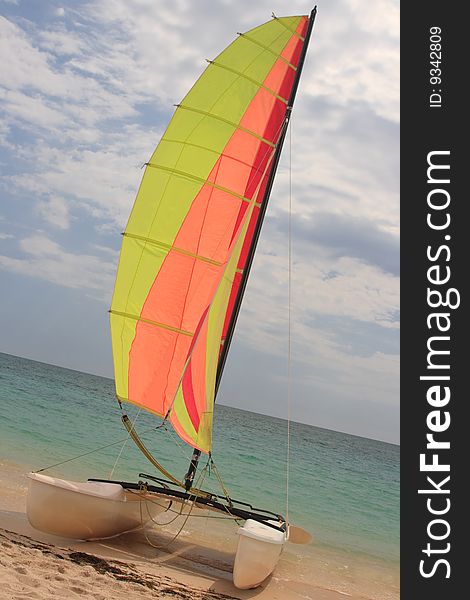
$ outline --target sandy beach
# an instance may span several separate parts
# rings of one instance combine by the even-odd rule
[[[22,467],[3,461],[0,465],[0,478],[3,482],[0,500],[0,598],[9,600],[26,598],[37,599],[82,597],[103,600],[110,598],[174,598],[204,600],[235,598],[241,600],[252,598],[263,600],[342,600],[346,597],[356,600],[366,597],[293,581],[274,575],[259,588],[245,591],[237,590],[230,581],[234,548],[228,548],[226,552],[209,548],[197,533],[192,537],[188,535],[165,548],[157,549],[149,545],[141,530],[101,542],[76,542],[41,533],[30,526],[25,515],[26,483]],[[161,535],[148,530],[147,534],[153,542],[162,542]]]

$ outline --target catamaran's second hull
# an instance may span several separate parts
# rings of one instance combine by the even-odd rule
[[[84,540],[108,538],[139,528],[169,508],[170,500],[163,498],[153,498],[149,501],[139,493],[124,490],[120,485],[111,483],[87,482],[82,483],[64,480],[32,472],[28,476],[27,517],[33,527],[43,532],[68,538]]]
[[[278,562],[284,545],[287,539],[285,532],[279,531],[256,521],[248,519],[243,526],[238,529],[239,540],[233,570],[233,582],[236,587],[242,589],[256,588],[268,577],[272,574]]]

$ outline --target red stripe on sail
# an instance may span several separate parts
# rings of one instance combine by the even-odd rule
[[[198,431],[200,420],[200,414],[197,407],[194,393],[192,377],[192,365],[190,361],[183,376],[182,387],[186,408],[191,421],[196,431]],[[209,307],[209,305],[204,312],[199,323],[192,343],[189,349],[187,359],[189,358],[191,354],[205,320]]]

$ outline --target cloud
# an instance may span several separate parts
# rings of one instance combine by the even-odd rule
[[[64,26],[53,30],[47,30],[39,32],[38,42],[42,50],[48,51],[55,55],[60,56],[65,60],[69,56],[77,54],[84,50],[86,45],[82,38],[78,35],[66,30]],[[57,16],[64,16],[65,12]]]
[[[309,361],[313,354],[322,353],[337,366],[336,358],[330,352],[340,346],[333,329],[329,335],[327,327],[314,327],[313,323],[321,323],[322,319],[331,324],[340,323],[340,319],[349,319],[355,322],[357,329],[362,322],[364,335],[370,335],[369,324],[385,329],[398,329],[397,316],[399,304],[399,288],[395,277],[356,259],[340,258],[333,262],[313,253],[309,262],[307,257],[294,263],[292,277],[292,301],[293,333],[299,356],[305,356]],[[246,344],[272,354],[286,354],[287,316],[287,285],[288,275],[286,258],[266,252],[266,248],[261,247],[256,258],[237,327],[237,334]],[[378,336],[378,329],[374,328],[373,334]],[[393,353],[399,353],[397,344]]]
[[[345,0],[336,2],[327,2],[320,6],[312,42],[312,50],[309,60],[315,63],[316,76],[308,85],[308,93],[337,99],[346,110],[353,100],[365,101],[375,114],[398,122],[399,116],[399,26],[399,2],[384,0],[365,5],[361,0]]]
[[[28,124],[35,125],[41,128],[58,128],[65,125],[67,121],[66,117],[57,110],[50,101],[38,95],[31,95],[16,91],[12,91],[6,90],[1,92],[1,98],[4,110],[8,113],[9,117],[13,122],[20,121],[24,124]]]
[[[57,285],[81,290],[83,292],[90,292],[104,301],[109,302],[113,286],[116,266],[116,262],[108,257],[104,259],[95,255],[79,254],[68,252],[57,243],[42,234],[37,234],[20,240],[19,247],[24,256],[20,258],[16,258],[0,255],[0,267],[12,272],[45,280]]]
[[[100,122],[115,118],[135,117],[137,113],[132,103],[141,98],[139,93],[132,92],[133,88],[125,88],[119,78],[119,72],[111,68],[108,74],[103,75],[104,82],[96,77],[87,76],[77,70],[76,66],[69,60],[57,63],[57,57],[69,53],[87,56],[101,49],[96,39],[85,35],[81,42],[76,33],[70,33],[65,30],[35,31],[31,37],[14,23],[2,17],[0,21],[1,42],[0,49],[4,60],[0,81],[6,91],[4,98],[7,104],[4,108],[8,118],[20,123],[24,121],[42,128],[52,129],[51,133],[70,135],[74,129],[93,126]],[[37,104],[38,110],[37,118],[32,103]],[[15,108],[19,102],[21,108]],[[63,131],[58,130],[59,125]]]
[[[356,258],[398,277],[399,271],[399,241],[398,236],[380,227],[375,222],[364,217],[356,217],[330,213],[319,212],[309,218],[304,218],[297,214],[293,217],[292,231],[296,244],[303,243],[305,253],[308,246],[312,254],[312,244],[318,245],[331,251],[331,256],[336,259],[345,257]],[[279,223],[280,230],[285,231],[287,215],[284,215],[284,223]]]
[[[293,118],[293,133],[292,174],[294,190],[294,210],[306,215],[320,211],[366,218],[376,221],[381,226],[397,232],[398,221],[399,145],[399,129],[397,124],[374,113],[370,106],[363,102],[352,102],[346,110],[334,99],[321,97],[307,98],[298,104],[300,109]],[[279,179],[283,193],[287,196],[288,164],[285,157]]]
[[[295,359],[292,364],[290,417],[295,421],[306,422],[323,427],[398,442],[399,412],[397,408],[397,398],[399,394],[399,361],[396,355],[377,352],[368,357],[359,357],[343,354],[338,348],[325,356],[322,350],[313,346],[303,360]],[[253,411],[253,398],[256,398],[256,411],[286,418],[288,409],[286,404],[288,385],[287,356],[267,354],[244,344],[238,337],[231,348],[231,360],[226,364],[219,397],[222,403]]]
[[[57,196],[53,196],[46,200],[38,202],[37,206],[37,210],[40,215],[45,220],[55,227],[64,230],[68,229],[70,225],[68,207],[66,201],[62,198]]]
[[[148,158],[151,146],[144,148],[150,136],[148,132],[141,140],[134,138],[134,128],[125,126],[122,131],[112,136],[114,144],[110,147],[100,148],[77,147],[73,146],[68,150],[50,147],[39,140],[36,147],[38,159],[30,172],[24,172],[8,178],[15,190],[22,189],[33,197],[52,194],[57,197],[73,199],[75,206],[84,209],[97,220],[105,220],[114,227],[116,234],[123,229],[131,208],[142,173],[140,166],[136,161],[137,157],[143,157],[142,163]]]
[[[336,347],[346,354],[367,358],[376,355],[395,355],[399,346],[399,332],[397,328],[385,328],[378,323],[366,322],[346,316],[322,315],[313,315],[309,324],[313,328],[329,334]],[[390,321],[398,323],[397,314],[390,314]]]

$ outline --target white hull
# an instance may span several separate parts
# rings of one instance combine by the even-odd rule
[[[27,517],[33,527],[44,532],[68,538],[84,540],[112,537],[139,527],[166,510],[170,502],[164,498],[157,497],[148,502],[143,501],[138,494],[125,491],[119,484],[95,482],[78,483],[34,473],[28,474]]]
[[[238,530],[239,537],[233,572],[233,581],[235,586],[240,589],[248,589],[257,587],[268,577],[272,574],[279,560],[286,538],[286,534],[253,520],[249,519]]]

